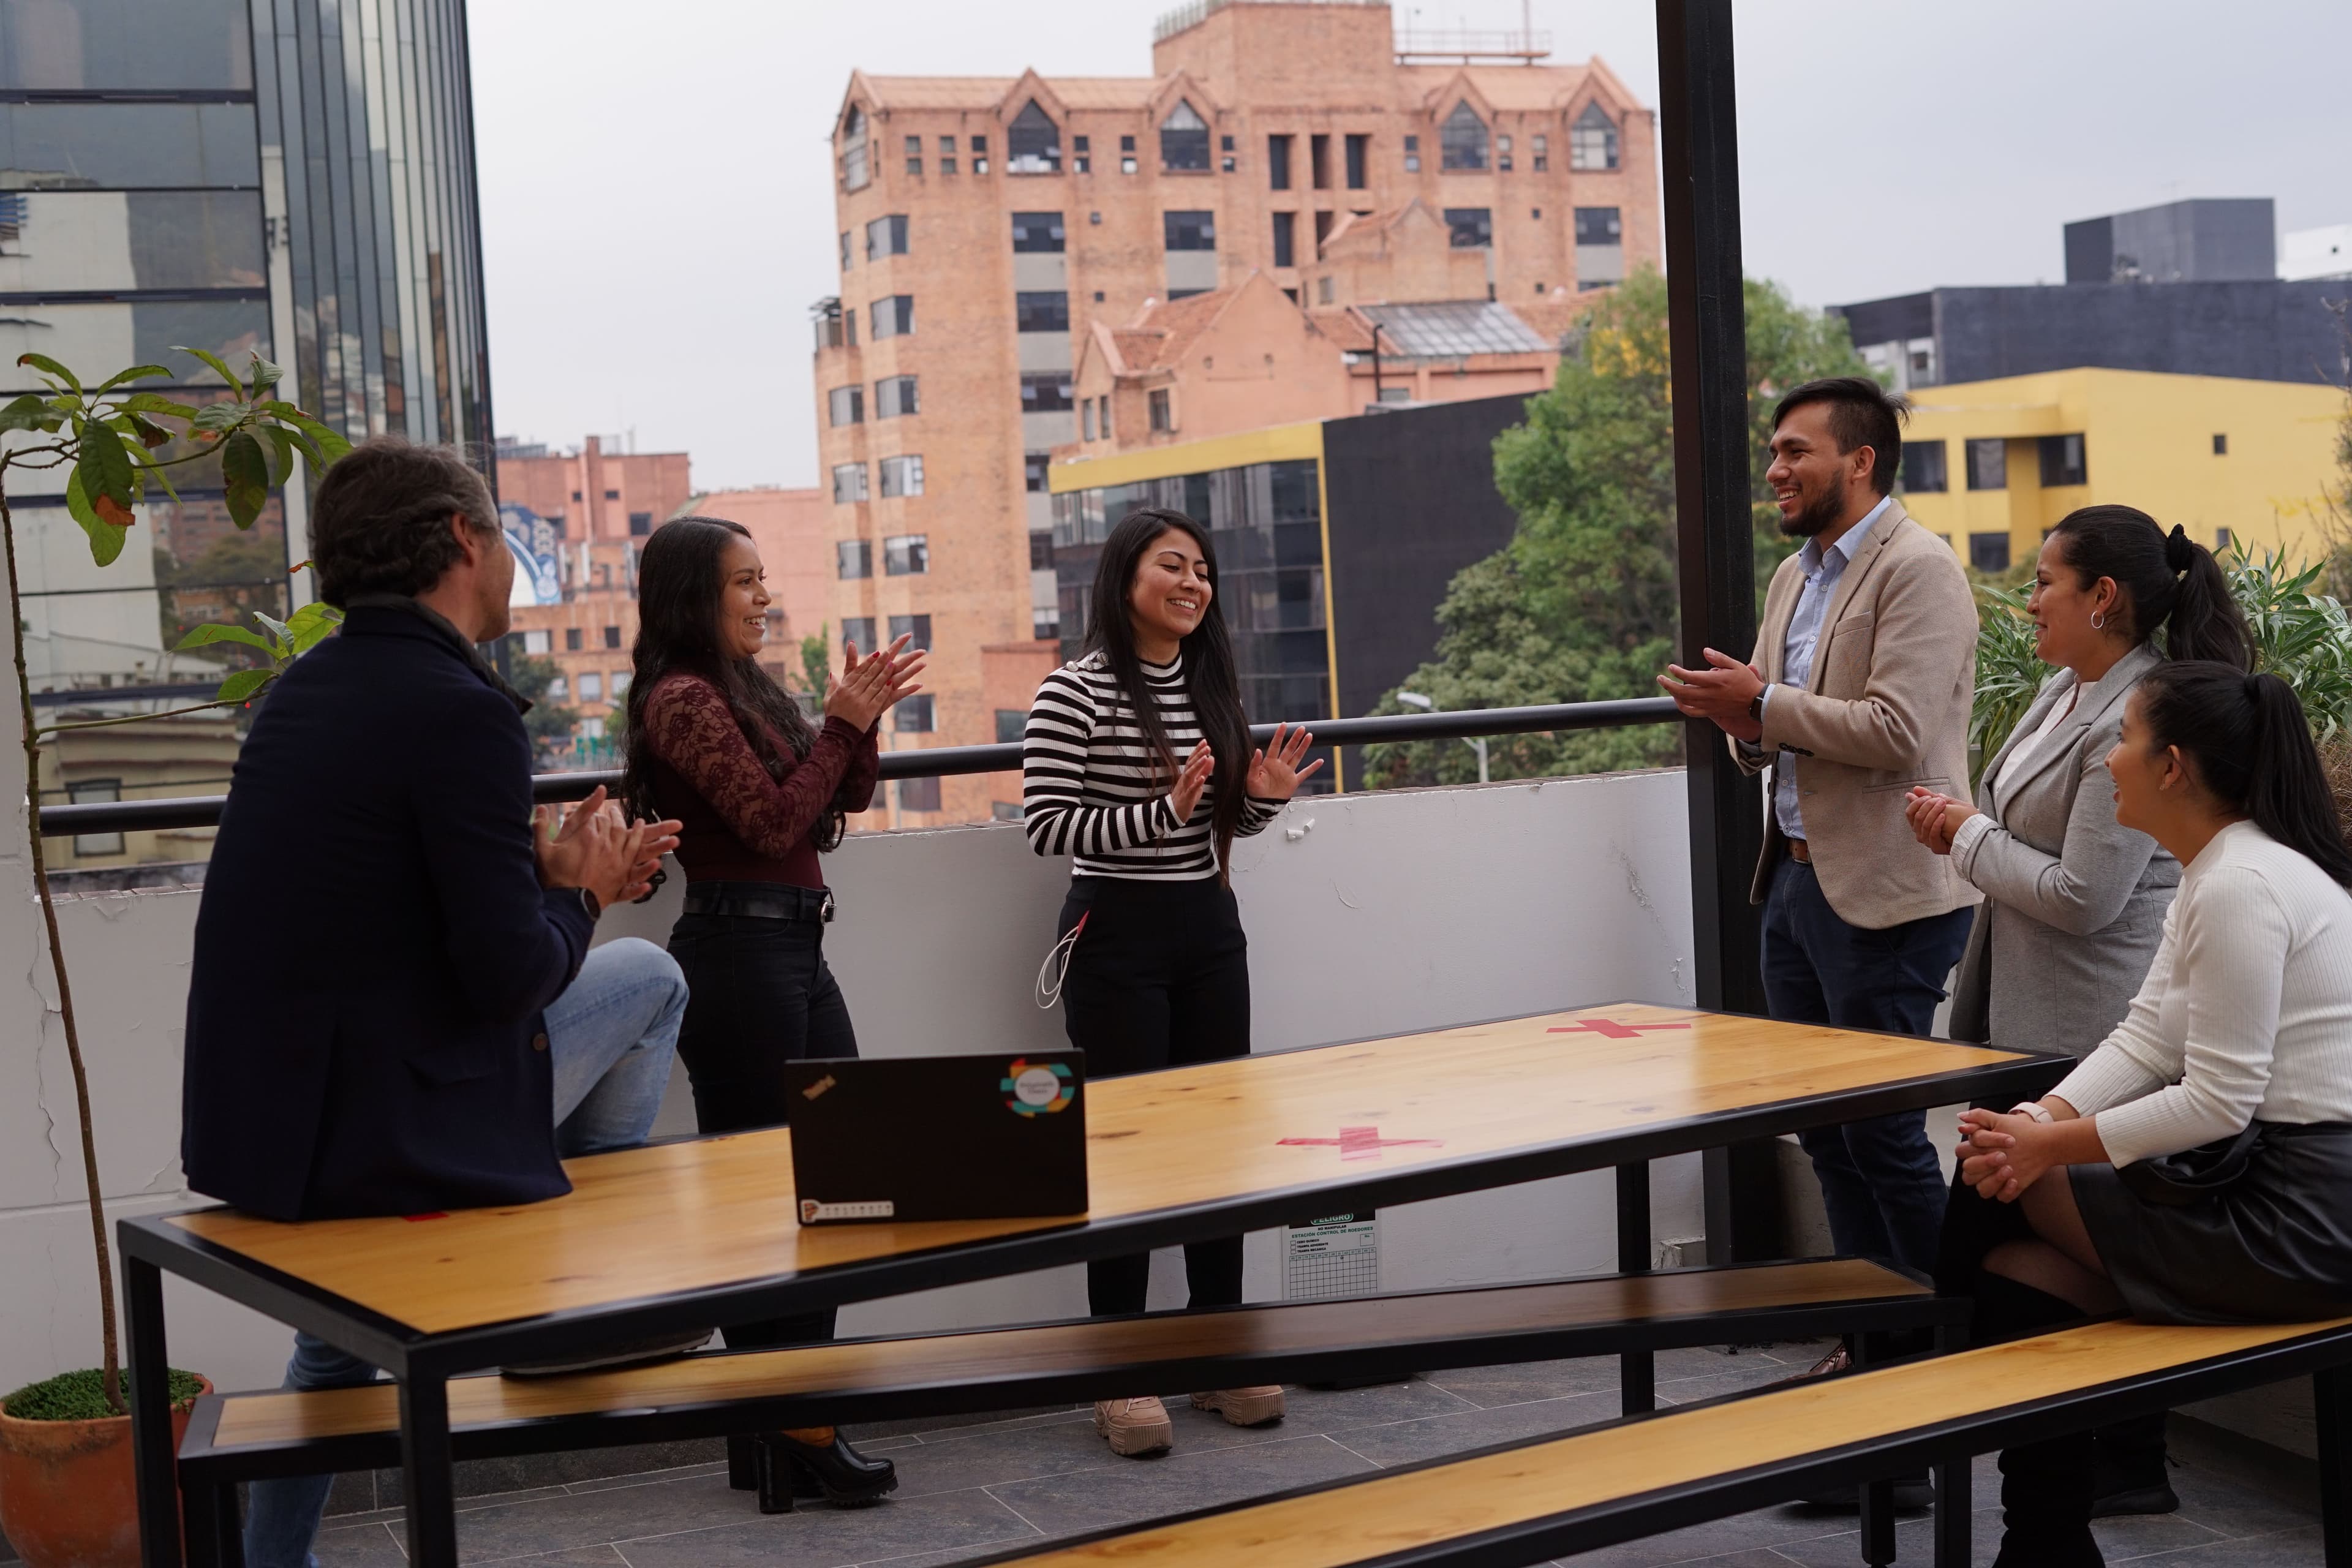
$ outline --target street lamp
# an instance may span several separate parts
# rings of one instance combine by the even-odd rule
[[[1482,737],[1463,738],[1475,752],[1478,761],[1478,782],[1483,784],[1489,783],[1487,741]],[[1434,705],[1431,699],[1420,693],[1400,689],[1395,694],[1398,700],[1404,705],[1423,712],[1433,711]]]

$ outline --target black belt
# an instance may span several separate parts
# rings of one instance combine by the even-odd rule
[[[684,897],[684,913],[694,915],[719,915],[828,923],[835,918],[835,906],[831,889],[778,887],[758,892],[704,890],[689,887]]]

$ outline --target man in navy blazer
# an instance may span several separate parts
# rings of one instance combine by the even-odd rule
[[[678,825],[626,825],[599,794],[562,817],[533,805],[523,702],[474,648],[506,633],[513,566],[485,482],[452,450],[378,437],[329,468],[313,503],[312,547],[321,598],[347,611],[341,631],[302,658],[271,688],[237,760],[199,908],[185,1036],[183,1161],[192,1188],[277,1220],[413,1214],[539,1200],[569,1191],[561,1158],[643,1143],[657,1113],[688,994],[677,964],[657,945],[630,938],[589,947],[600,909],[643,894]],[[252,1568],[304,1568],[323,1507],[328,1479],[302,1477],[254,1487],[245,1550]],[[375,1369],[299,1332],[287,1386],[333,1386],[371,1380]]]

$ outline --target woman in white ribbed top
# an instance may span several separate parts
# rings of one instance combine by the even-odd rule
[[[2119,822],[2152,835],[2185,868],[2154,963],[2124,1022],[2049,1095],[2004,1113],[1975,1109],[1961,1118],[1960,1179],[1984,1204],[1957,1194],[1946,1241],[1981,1244],[1975,1325],[1979,1343],[2121,1308],[2147,1321],[2288,1321],[2337,1315],[2352,1301],[2352,864],[2299,700],[2280,679],[2192,660],[2161,664],[2142,679],[2109,760]],[[2093,1477],[2086,1435],[2009,1449],[2001,1458],[2008,1531],[1998,1564],[2076,1568],[2102,1562],[2089,1528]]]

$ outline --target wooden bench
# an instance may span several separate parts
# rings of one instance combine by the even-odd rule
[[[2327,1568],[2352,1568],[2352,1318],[2322,1324],[2214,1328],[2160,1327],[2114,1320],[2010,1343],[1802,1383],[1397,1468],[1149,1524],[974,1559],[972,1563],[1072,1568],[1148,1562],[1154,1568],[1336,1568],[1375,1563],[1383,1568],[1512,1568],[1648,1535],[1932,1464],[1953,1480],[1938,1496],[1934,1553],[1939,1568],[1964,1568],[1969,1561],[1967,1458],[1979,1453],[2308,1373],[2317,1382],[2324,1531]],[[1867,1560],[1893,1561],[1892,1525],[1883,1513]]]
[[[1141,1389],[1234,1386],[1255,1383],[1373,1380],[1441,1369],[1733,1342],[1956,1328],[1966,1304],[1937,1298],[1924,1281],[1871,1262],[1825,1259],[1608,1276],[1557,1282],[1139,1316],[689,1357],[651,1367],[526,1381],[476,1375],[448,1384],[453,1442],[458,1458],[480,1458],[828,1424],[960,1414],[1129,1394]],[[397,1388],[384,1382],[353,1389],[205,1395],[194,1409],[178,1458],[192,1564],[237,1563],[237,1481],[395,1466],[399,1464]],[[761,1488],[764,1510],[789,1508],[782,1488]]]

